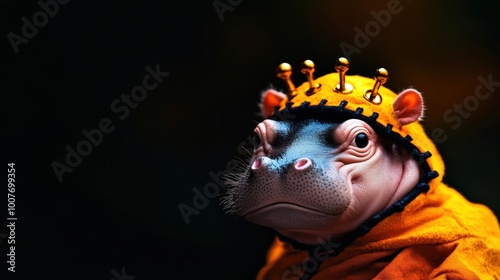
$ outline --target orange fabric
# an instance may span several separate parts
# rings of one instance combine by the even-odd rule
[[[421,125],[417,121],[407,125],[399,124],[392,105],[397,95],[385,87],[381,87],[382,104],[374,105],[363,98],[364,91],[372,88],[374,80],[358,76],[346,76],[346,82],[354,85],[354,91],[349,94],[336,93],[333,89],[338,82],[338,74],[329,74],[314,80],[322,85],[321,91],[310,96],[305,93],[308,88],[307,82],[297,88],[297,94],[292,100],[292,107],[300,106],[306,100],[312,106],[317,105],[323,99],[329,100],[325,106],[338,106],[342,100],[348,101],[346,109],[355,110],[359,107],[363,108],[363,115],[370,116],[375,112],[379,114],[377,121],[384,125],[392,124],[394,130],[404,137],[409,134],[413,138],[412,143],[423,152],[429,151],[433,154],[427,161],[432,169],[439,172],[439,176],[429,182],[430,190],[426,193],[422,193],[405,207],[404,211],[395,213],[380,222],[366,235],[358,239],[337,256],[326,259],[320,267],[318,272],[312,279],[318,280],[325,279],[500,279],[500,227],[494,214],[485,206],[469,202],[461,195],[441,182],[444,174],[444,165],[441,157],[431,140],[427,137]],[[298,279],[302,272],[302,262],[308,258],[308,252],[295,250],[288,244],[275,240],[268,254],[268,261],[256,278],[260,280],[277,279]],[[289,100],[285,99],[280,105],[282,110]]]

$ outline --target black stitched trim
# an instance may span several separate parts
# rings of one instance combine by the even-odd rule
[[[283,110],[274,111],[280,113],[271,116],[268,118],[278,121],[283,120],[283,116],[288,116],[293,117],[293,120],[310,119],[316,119],[326,121],[330,121],[334,120],[340,122],[350,119],[358,119],[363,121],[370,125],[376,133],[391,140],[396,144],[407,150],[410,155],[419,163],[422,175],[416,186],[403,197],[394,204],[378,213],[364,222],[356,229],[333,243],[339,244],[333,252],[326,252],[320,245],[309,245],[301,243],[277,233],[280,240],[290,243],[296,249],[308,251],[311,258],[313,258],[313,251],[318,252],[318,246],[321,248],[320,252],[328,254],[330,258],[338,255],[349,245],[359,238],[365,235],[375,226],[387,217],[397,212],[403,211],[405,207],[420,194],[429,191],[429,181],[439,176],[438,172],[431,169],[427,161],[432,155],[429,151],[423,152],[410,142],[414,139],[409,135],[403,137],[398,133],[392,130],[393,126],[390,123],[385,126],[375,120],[380,116],[375,112],[369,117],[362,115],[363,108],[359,107],[354,111],[345,108],[348,102],[343,99],[338,106],[324,106],[328,100],[323,99],[319,104],[311,106],[309,102],[304,102],[298,107],[292,107],[293,103],[289,101]],[[306,273],[301,279],[309,279],[317,273],[322,261],[316,260],[318,262],[316,271]]]

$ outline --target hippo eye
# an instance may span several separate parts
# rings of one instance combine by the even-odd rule
[[[369,141],[367,135],[364,133],[359,133],[356,137],[354,141],[357,147],[361,148],[365,148],[368,144]]]
[[[262,142],[258,134],[256,133],[254,133],[253,136],[253,143],[252,143],[255,149],[261,146],[262,144]]]

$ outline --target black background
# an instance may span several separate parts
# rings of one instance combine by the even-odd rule
[[[1,75],[2,111],[2,162],[5,172],[7,163],[16,162],[16,273],[17,279],[113,279],[113,270],[142,279],[252,279],[264,262],[266,249],[273,238],[273,232],[225,214],[216,197],[186,224],[178,209],[179,204],[193,205],[194,188],[200,190],[213,180],[208,174],[222,172],[237,153],[238,145],[248,137],[259,118],[255,115],[260,92],[272,85],[283,89],[283,83],[275,77],[274,69],[285,60],[297,69],[303,59],[315,60],[317,76],[332,72],[334,61],[343,54],[339,47],[341,41],[354,46],[355,26],[363,29],[373,18],[369,11],[386,10],[388,1],[232,1],[235,7],[219,16],[212,1],[72,1],[59,7],[59,12],[15,53],[6,35],[11,32],[21,35],[24,15],[32,22],[33,14],[41,9],[36,1],[2,1],[2,71]],[[397,92],[411,85],[423,92],[427,108],[424,125],[428,133],[437,128],[443,129],[448,138],[438,146],[447,164],[445,181],[473,201],[486,204],[500,215],[498,172],[499,93],[494,92],[454,129],[443,113],[473,96],[480,75],[500,82],[498,3],[443,1],[436,3],[401,0],[402,12],[392,15],[390,23],[371,38],[369,44],[351,56],[351,74],[371,76],[377,67],[386,67],[391,76],[386,86]],[[65,163],[66,145],[73,148],[85,138],[80,131],[96,129],[103,118],[110,118],[116,128],[70,173],[65,173],[60,183],[50,165],[55,161]],[[171,74],[122,121],[110,108],[112,102],[141,83],[148,65],[155,68]],[[6,255],[8,251],[6,239],[2,237],[0,245],[0,270],[7,272]],[[297,85],[306,79],[296,70],[292,78]],[[7,207],[5,186],[1,207],[4,214]],[[3,225],[0,233],[8,233]]]

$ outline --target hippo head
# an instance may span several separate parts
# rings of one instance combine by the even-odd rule
[[[305,244],[314,244],[321,240],[338,238],[353,230],[378,213],[396,204],[420,183],[426,170],[421,167],[430,153],[422,153],[410,143],[412,137],[401,137],[407,126],[417,125],[423,109],[423,101],[420,93],[413,89],[408,89],[396,95],[376,82],[374,87],[370,79],[357,76],[344,76],[341,70],[339,75],[330,74],[307,83],[296,89],[290,85],[288,95],[274,90],[268,90],[263,94],[262,111],[265,120],[258,124],[254,131],[253,151],[243,173],[228,175],[228,195],[223,199],[226,208],[254,223],[275,229],[282,235]],[[379,103],[364,97],[368,91],[379,95]],[[355,87],[344,84],[346,80],[354,83]],[[352,92],[340,92],[346,88]]]

